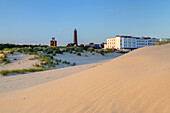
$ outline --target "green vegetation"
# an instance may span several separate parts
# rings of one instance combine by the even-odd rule
[[[38,45],[22,45],[8,44],[0,44],[0,50],[3,50],[5,48],[10,48],[8,49],[13,48],[20,48],[29,47],[33,48],[38,47],[42,48],[43,47],[48,47],[46,46],[41,46],[41,47]]]
[[[69,60],[68,63],[66,60],[61,63],[66,64],[70,64]]]
[[[13,60],[17,60],[17,58],[13,58]]]
[[[37,69],[35,68],[32,68],[28,69],[24,69],[10,70],[4,70],[0,71],[0,74],[3,76],[5,76],[9,74],[24,74],[28,72],[31,72],[44,71],[48,69],[44,68],[40,68],[42,69],[38,68]]]
[[[35,56],[30,58],[28,59],[31,60],[39,59],[39,56]]]
[[[14,50],[12,48],[9,52],[9,54],[13,54],[14,52]]]
[[[32,66],[39,67],[41,66],[39,64],[36,64]]]
[[[161,42],[155,42],[155,45],[164,45],[170,43],[170,42],[167,42],[163,41]]]
[[[4,56],[0,57],[0,64],[4,63],[5,64],[10,63],[10,61],[11,60],[7,59],[7,54],[3,53],[3,55]]]
[[[75,61],[72,65],[71,63],[71,66],[75,66],[76,65]]]
[[[3,53],[4,58],[7,58],[7,54]]]
[[[56,56],[56,53],[51,54],[54,56]]]
[[[77,54],[76,50],[74,53],[73,51],[73,54]]]
[[[95,49],[91,47],[86,50],[89,51],[91,54]]]
[[[79,53],[77,53],[78,56],[82,56],[81,55],[80,51]]]
[[[60,59],[61,60],[55,59],[55,62],[60,63],[63,61]]]
[[[58,56],[58,54],[63,54],[65,52],[72,54],[74,54],[78,56],[82,56],[82,53],[86,51],[90,52],[93,55],[98,54],[96,53],[103,55],[106,53],[115,53],[113,52],[126,53],[123,51],[118,51],[110,49],[105,50],[101,49],[95,49],[91,47],[65,47],[61,46],[55,47],[44,47],[24,46],[26,47],[14,46],[13,49],[12,46],[8,47],[7,47],[0,50],[0,53],[3,54],[3,57],[0,58],[0,63],[2,63],[6,64],[10,62],[7,58],[7,54],[13,54],[14,52],[18,52],[23,54],[34,55],[33,57],[29,58],[29,60],[33,60],[38,59],[40,62],[40,64],[35,64],[34,66],[39,69],[51,68],[55,68],[55,66],[61,64],[59,63],[65,64],[72,65],[70,66],[75,66],[76,65],[75,61],[74,63],[70,63],[70,62],[65,60],[63,61],[59,59],[55,59],[57,58],[53,56]],[[26,70],[22,69],[24,70],[16,70],[12,72],[13,71],[4,70],[0,73],[5,73],[3,74],[4,76],[6,72],[7,73],[6,76],[9,73],[25,73],[30,71]],[[17,60],[17,58],[13,58],[13,60]],[[88,57],[86,54],[85,57]]]
[[[101,55],[104,55],[104,50],[100,49],[99,52]]]
[[[112,53],[116,52],[116,51],[112,49],[108,49],[108,47],[105,52],[108,53]]]

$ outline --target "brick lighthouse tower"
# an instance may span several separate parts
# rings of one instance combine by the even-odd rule
[[[78,46],[77,41],[77,31],[78,30],[74,29],[74,45]]]

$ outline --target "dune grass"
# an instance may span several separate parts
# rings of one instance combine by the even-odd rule
[[[9,70],[1,70],[0,73],[2,76],[5,76],[9,74],[24,74],[30,72],[35,72],[49,70],[45,68],[31,68],[29,69],[23,69]]]
[[[71,66],[75,66],[77,64],[75,62],[71,64]]]

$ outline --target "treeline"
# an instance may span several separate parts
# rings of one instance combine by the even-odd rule
[[[3,50],[5,48],[16,48],[20,47],[18,48],[27,47],[32,47],[30,48],[37,47],[41,47],[39,46],[44,47],[49,47],[46,45],[41,46],[43,45],[22,45],[10,44],[6,43],[8,44],[0,44],[0,50]]]
[[[158,42],[155,42],[155,45],[161,45],[170,44],[170,40],[169,42],[164,41],[160,42],[162,41]]]

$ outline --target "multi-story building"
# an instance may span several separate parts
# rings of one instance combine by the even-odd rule
[[[154,44],[157,39],[148,37],[139,37],[125,36],[121,36],[117,35],[116,37],[111,38],[107,38],[107,44],[104,45],[105,50],[106,48],[115,49],[120,49],[131,50],[136,49],[141,47],[150,46],[154,45]]]

